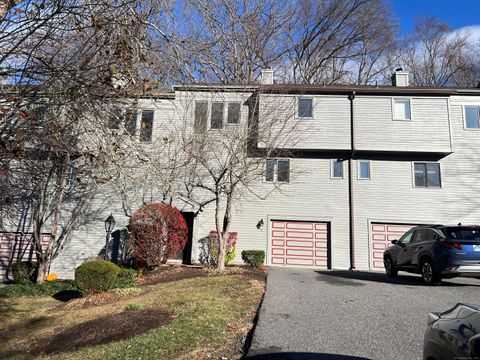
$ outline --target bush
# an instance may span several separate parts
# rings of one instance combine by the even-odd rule
[[[219,239],[216,231],[211,231],[208,237],[205,238],[200,241],[202,245],[202,250],[201,248],[199,259],[202,264],[211,265],[217,265],[218,258],[219,254]],[[225,265],[232,261],[236,255],[236,250],[235,248],[237,240],[238,232],[230,232],[227,241],[225,259]]]
[[[237,254],[236,248],[232,248],[231,250],[226,252],[225,261],[225,265],[229,263],[234,260]]]
[[[137,282],[137,278],[139,275],[138,271],[134,269],[124,268],[120,268],[120,270],[117,278],[113,286],[113,288],[126,288],[135,287],[138,285]]]
[[[263,265],[265,257],[265,252],[262,250],[245,250],[241,252],[242,259],[246,264],[257,268]]]
[[[149,270],[161,264],[166,262],[169,258],[174,257],[185,247],[188,236],[188,227],[186,222],[181,213],[175,208],[170,205],[159,203],[144,205],[134,213],[129,223],[130,236],[128,241],[129,247],[135,260],[136,264],[141,264]]]
[[[112,289],[117,279],[121,269],[113,263],[105,260],[100,260],[98,261],[86,262],[75,269],[75,282],[79,290],[83,293],[102,292]]]
[[[6,286],[0,289],[0,297],[10,297],[33,296],[51,296],[58,293],[62,291],[74,291],[78,290],[76,286],[74,281],[70,280],[63,280],[65,281],[46,282],[42,284],[38,285],[32,284],[15,284]]]
[[[35,262],[25,261],[27,262],[19,262],[13,263],[12,268],[12,272],[15,283],[20,284],[30,284],[35,283],[38,270],[38,264]]]

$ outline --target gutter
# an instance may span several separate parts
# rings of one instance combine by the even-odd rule
[[[356,93],[354,90],[348,97],[350,101],[350,121],[351,149],[351,153],[348,160],[349,170],[348,186],[349,190],[349,237],[350,259],[350,270],[355,270],[355,234],[354,230],[355,220],[354,205],[353,172],[354,168],[353,163],[355,156],[355,143],[354,120],[355,116],[354,109],[354,101]]]

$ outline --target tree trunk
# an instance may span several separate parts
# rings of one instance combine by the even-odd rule
[[[43,259],[38,265],[38,271],[36,279],[36,284],[43,284],[45,280],[45,276],[47,275],[49,267],[50,267],[50,260],[48,259]]]
[[[221,270],[225,270],[225,262],[226,250],[229,238],[229,233],[231,218],[232,201],[233,197],[233,191],[227,194],[225,211],[223,221],[222,231],[218,233],[219,239],[219,253],[217,265],[217,269]],[[217,223],[217,228],[219,225],[219,220]]]

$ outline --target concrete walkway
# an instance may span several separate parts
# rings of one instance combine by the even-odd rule
[[[268,277],[266,292],[248,356],[249,359],[406,359],[422,359],[423,334],[426,329],[426,319],[429,312],[447,310],[460,301],[478,303],[480,290],[480,281],[475,279],[458,279],[445,281],[441,286],[433,287],[424,286],[419,276],[410,275],[402,276],[392,282],[387,281],[384,274],[364,272],[336,271],[317,271],[300,269],[270,268]]]

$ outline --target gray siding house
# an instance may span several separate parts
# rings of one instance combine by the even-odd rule
[[[383,270],[383,251],[407,230],[418,224],[433,224],[480,223],[480,210],[476,203],[480,188],[477,177],[480,172],[480,89],[420,88],[408,86],[408,73],[398,72],[392,76],[392,86],[348,86],[274,85],[271,76],[265,76],[263,84],[248,86],[227,86],[197,85],[173,87],[172,92],[139,101],[138,128],[142,120],[142,111],[153,111],[152,141],[162,137],[166,127],[173,123],[195,124],[196,107],[203,106],[208,118],[205,131],[217,131],[230,126],[247,126],[249,115],[248,99],[255,95],[258,100],[258,123],[262,127],[262,118],[272,115],[272,110],[291,114],[290,124],[294,125],[295,140],[290,147],[294,156],[268,160],[264,178],[257,187],[268,190],[282,183],[281,191],[275,191],[265,199],[247,195],[235,208],[231,230],[238,233],[236,262],[241,264],[240,253],[246,249],[258,249],[266,251],[266,265],[335,269]],[[129,217],[119,202],[99,194],[95,201],[97,211],[88,225],[80,226],[50,269],[64,278],[72,277],[74,269],[88,258],[99,254],[105,243],[104,219],[112,213],[116,220],[112,241],[114,250],[120,248]],[[182,259],[174,260],[195,263],[199,261],[200,241],[214,229],[214,204],[208,204],[199,211],[198,203],[180,197],[174,204],[184,213],[191,230],[190,239]],[[239,104],[239,114],[235,121],[228,120],[228,111],[224,110],[223,120],[214,119],[212,108],[231,103]],[[13,235],[6,230],[0,236],[1,256],[8,257],[8,238]],[[6,278],[6,270],[0,266],[0,278]],[[147,201],[160,201],[151,194]],[[260,139],[257,146],[263,147]]]

